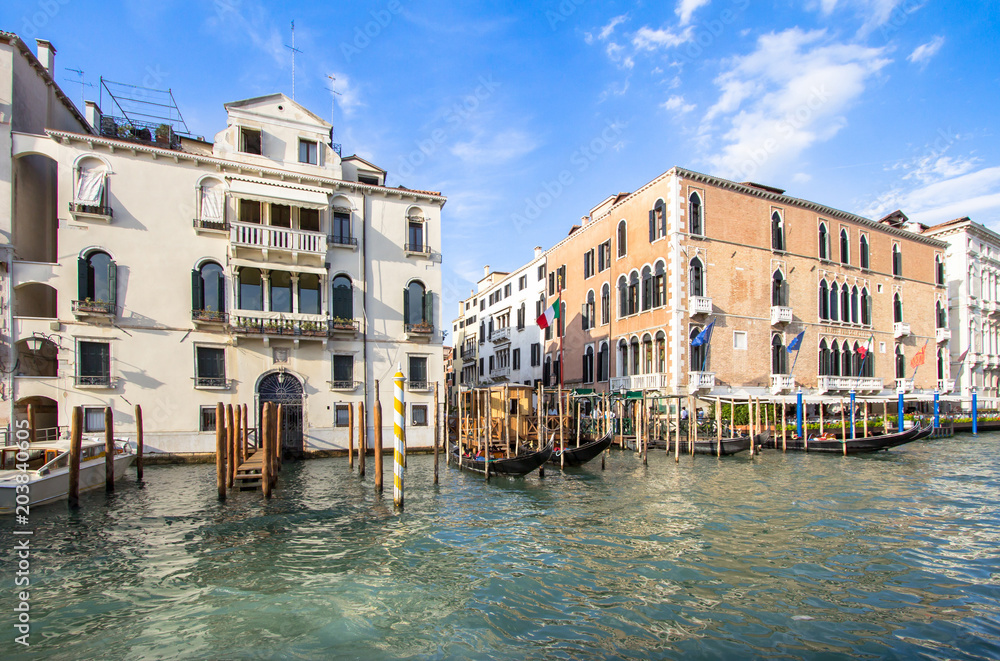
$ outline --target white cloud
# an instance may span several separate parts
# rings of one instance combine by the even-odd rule
[[[533,151],[537,145],[534,139],[522,130],[509,129],[504,131],[494,132],[479,131],[471,141],[456,143],[451,149],[451,153],[467,163],[488,164],[497,164],[515,159]]]
[[[630,69],[634,68],[634,61],[631,55],[625,55],[625,47],[615,42],[610,42],[606,47],[606,53],[610,60],[616,64],[619,68]]]
[[[675,11],[679,18],[679,22],[681,26],[688,25],[693,14],[697,9],[710,3],[710,0],[679,0],[678,5]]]
[[[795,183],[807,183],[812,180],[812,175],[804,172],[797,172],[792,177],[792,181]]]
[[[681,113],[686,113],[694,110],[696,106],[693,104],[686,104],[683,96],[673,95],[660,106],[667,110],[675,110]]]
[[[908,61],[923,67],[934,57],[944,44],[945,38],[939,35],[934,37],[930,42],[918,46],[907,58]]]
[[[783,32],[761,35],[755,51],[727,62],[727,69],[714,80],[720,91],[719,100],[705,113],[700,130],[710,146],[717,134],[715,124],[721,124],[721,145],[708,160],[715,174],[728,177],[761,179],[780,174],[786,175],[801,153],[814,144],[830,139],[846,125],[844,113],[864,93],[867,82],[890,61],[884,57],[884,49],[851,44],[827,43],[826,30],[806,32],[793,28]]]
[[[334,102],[336,107],[339,108],[345,117],[350,117],[359,108],[364,106],[357,88],[352,82],[349,76],[343,73],[332,73],[327,75],[334,76],[335,81],[329,81],[333,88],[338,93]]]
[[[665,48],[671,48],[679,46],[690,41],[694,31],[690,25],[681,32],[673,32],[667,29],[652,29],[644,25],[633,35],[632,44],[638,50],[645,50],[650,51]]]
[[[889,22],[899,12],[911,13],[919,9],[923,4],[914,6],[914,1],[909,0],[904,4],[903,0],[820,0],[807,3],[807,8],[818,11],[825,17],[829,17],[837,8],[852,9],[862,23],[860,34],[865,35]]]
[[[216,2],[216,15],[208,20],[208,26],[217,32],[219,37],[223,40],[245,46],[247,39],[257,49],[267,54],[279,65],[287,65],[290,61],[290,51],[284,47],[285,36],[268,12],[258,1],[254,0],[243,3],[233,2]]]
[[[627,20],[627,15],[620,15],[612,18],[610,22],[602,28],[598,35],[599,40],[606,40],[614,31],[617,26]]]

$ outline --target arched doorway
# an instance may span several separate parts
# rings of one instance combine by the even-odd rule
[[[37,437],[37,441],[54,440],[60,436],[62,431],[58,424],[58,409],[56,401],[50,398],[42,396],[28,396],[17,401],[14,408],[14,416],[17,421],[28,420],[28,408],[29,404],[33,406]]]
[[[264,403],[269,402],[282,405],[283,417],[282,440],[282,455],[300,455],[303,451],[303,387],[301,381],[292,374],[282,371],[268,373],[263,376],[258,383],[257,389],[258,421],[262,421],[262,408]]]

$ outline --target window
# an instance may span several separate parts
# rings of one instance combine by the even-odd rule
[[[617,230],[617,239],[618,245],[617,254],[618,258],[624,257],[627,253],[627,226],[625,220],[621,220],[618,225]]]
[[[512,285],[509,283],[505,285],[503,292],[503,297],[506,298],[510,296],[512,291]]]
[[[520,370],[520,348],[515,348],[512,352],[512,369],[516,370]]]
[[[941,285],[945,285],[945,276],[944,263],[942,259],[941,255],[935,255],[935,280],[936,284]]]
[[[666,373],[665,334],[663,331],[658,331],[656,337],[656,371],[659,373]]]
[[[216,223],[220,223],[224,221],[224,212],[225,208],[224,195],[224,189],[221,183],[214,181],[210,179],[206,179],[200,188],[199,219],[203,221],[210,221]]]
[[[542,281],[545,279],[546,271],[546,265],[542,264],[538,266],[537,271],[538,277],[538,281]]]
[[[258,129],[254,129],[241,127],[240,132],[240,151],[246,153],[251,154],[262,155],[262,132]]]
[[[196,346],[196,366],[195,383],[196,387],[204,387],[221,388],[227,385],[225,365],[225,352],[223,348],[215,347]]]
[[[608,283],[606,283],[602,286],[601,305],[601,324],[606,326],[609,322],[610,316],[610,287]]]
[[[425,252],[429,249],[425,246],[424,227],[424,223],[417,221],[410,221],[408,224],[408,236],[406,249],[415,252]]]
[[[583,357],[583,383],[594,383],[594,347],[591,345],[586,347],[586,351]]]
[[[818,359],[819,357],[818,376],[825,376],[830,375],[830,351],[826,340],[825,338],[820,340]]]
[[[820,223],[819,228],[819,258],[824,260],[829,259],[829,234],[825,223]]]
[[[199,430],[203,432],[216,430],[216,406],[200,406],[199,425]],[[101,430],[95,430],[85,429],[85,431],[103,431],[103,414],[102,412],[101,421]]]
[[[270,310],[276,312],[281,312],[292,313],[292,288],[291,273],[284,271],[271,271],[268,280],[269,284],[270,304]]]
[[[521,275],[518,282],[519,286],[519,291],[522,291],[527,288],[527,275]]]
[[[787,352],[784,343],[780,334],[775,334],[772,338],[771,347],[772,359],[771,374],[787,374]]]
[[[860,307],[861,319],[861,323],[864,325],[871,325],[871,303],[868,290],[865,286],[861,291]]]
[[[625,317],[629,315],[628,300],[628,287],[626,278],[623,274],[618,281],[619,314],[619,317]]]
[[[353,289],[351,279],[345,275],[338,275],[333,280],[332,286],[331,307],[331,314],[334,320],[353,320]]]
[[[700,259],[696,257],[690,261],[689,270],[689,292],[691,296],[704,296],[705,292],[704,271],[702,263]]]
[[[595,274],[594,265],[595,252],[594,249],[591,249],[584,253],[584,279],[589,278]]]
[[[841,287],[840,309],[841,313],[841,320],[845,322],[851,322],[850,313],[850,295],[849,288],[845,282]]]
[[[840,376],[840,349],[839,344],[835,339],[830,348],[828,356],[828,375],[833,376]]]
[[[704,230],[701,199],[698,193],[691,193],[689,200],[689,226],[691,234],[700,235],[704,235]]]
[[[783,220],[780,214],[776,211],[772,213],[771,222],[772,246],[772,250],[784,251],[785,247]]]
[[[935,305],[936,317],[936,328],[947,328],[947,311],[940,301],[937,301]]]
[[[540,343],[533,343],[531,346],[530,363],[531,367],[538,367],[541,363],[541,347]]]
[[[851,290],[850,306],[851,318],[851,322],[856,324],[859,323],[859,292],[857,286],[853,286]]]
[[[607,342],[602,342],[599,352],[597,366],[597,381],[602,382],[609,380],[609,363],[610,357],[609,346]]]
[[[893,295],[893,304],[894,322],[897,323],[903,322],[903,315],[901,298],[898,292]]]
[[[824,320],[830,320],[830,315],[829,301],[828,294],[829,292],[827,283],[825,279],[821,279],[819,287],[819,319]]]
[[[333,226],[332,230],[333,242],[337,244],[352,244],[351,218],[350,214],[341,212],[334,212],[333,217]]]
[[[83,206],[83,210],[94,211],[100,213],[106,212],[102,207],[108,207],[107,182],[108,178],[105,164],[98,159],[88,158],[81,162],[74,193],[74,205]]]
[[[424,285],[419,281],[412,281],[404,291],[404,323],[409,327],[413,326],[428,327],[433,327],[433,294],[425,289]]]
[[[333,357],[333,388],[353,388],[354,384],[354,356],[350,354],[335,354]]]
[[[617,362],[618,376],[629,376],[628,367],[629,363],[628,358],[628,344],[624,338],[619,341],[618,347],[619,357]]]
[[[589,290],[587,296],[587,301],[584,305],[582,311],[582,329],[585,331],[596,326],[595,294],[593,290]]]
[[[653,282],[652,273],[650,267],[645,266],[642,271],[642,311],[647,311],[651,309],[653,304]]]
[[[271,203],[270,205],[270,220],[269,225],[284,228],[291,228],[291,207],[287,205]]]
[[[563,265],[558,268],[557,273],[557,286],[559,291],[565,290],[566,283],[566,265]]]
[[[257,224],[261,224],[262,220],[262,204],[258,201],[241,199],[239,202],[239,213],[238,218],[240,222]]]
[[[301,273],[298,279],[298,312],[304,314],[312,314],[317,315],[321,313],[321,305],[320,282],[318,275],[309,273]]]
[[[653,297],[652,304],[654,308],[665,305],[666,301],[665,280],[665,263],[661,260],[656,262],[654,270],[653,285]]]
[[[651,243],[656,240],[662,238],[666,235],[666,219],[665,206],[663,200],[659,199],[655,204],[653,209],[649,210],[649,239]]]
[[[906,362],[903,348],[901,344],[895,344],[895,373],[897,379],[903,379],[906,375]]]
[[[427,360],[426,356],[409,356],[409,381],[411,388],[427,388]]]
[[[733,331],[733,346],[734,350],[740,350],[745,351],[748,347],[748,335],[746,331]]]
[[[319,210],[315,209],[299,208],[299,229],[305,231],[320,232],[320,215]]]
[[[598,248],[598,272],[602,272],[610,267],[611,257],[611,243],[610,239],[602,243]]]
[[[700,372],[706,370],[707,346],[703,344],[699,346],[690,346],[690,341],[693,341],[702,330],[697,327],[693,327],[689,334],[690,362],[690,370]],[[734,339],[735,341],[735,332]]]
[[[358,182],[364,184],[374,186],[380,185],[380,181],[379,176],[367,174],[369,175],[358,173]]]
[[[417,427],[428,426],[428,419],[427,410],[428,408],[426,404],[412,404],[411,407],[411,421],[410,419],[411,426]]]
[[[898,277],[902,275],[902,259],[900,247],[898,243],[893,243],[892,248],[892,259],[893,275]]]
[[[318,155],[317,142],[308,140],[299,140],[299,162],[315,165],[318,164]]]
[[[517,312],[517,329],[522,331],[525,327],[526,323],[526,307],[524,302],[522,302]]]
[[[350,424],[350,404],[335,404],[335,426],[341,428],[347,428]]]
[[[772,276],[772,306],[787,306],[788,296],[788,291],[787,284],[780,270],[775,270]]]
[[[839,288],[834,281],[830,284],[829,295],[829,318],[833,321],[837,321],[840,319],[839,308]]]
[[[261,271],[255,268],[241,268],[238,275],[239,281],[239,302],[238,300],[239,309],[248,310],[263,311],[263,293]]]
[[[117,265],[108,254],[102,251],[93,251],[86,256],[78,259],[78,300],[103,304],[104,310],[110,314],[115,314],[116,310],[117,272]]]
[[[555,272],[549,272],[548,277],[549,296],[555,295],[556,289]]]
[[[847,230],[842,228],[840,234],[840,262],[843,264],[850,264],[849,251],[849,239]]]
[[[105,411],[103,407],[84,407],[84,432],[90,433],[101,432],[105,432]]]
[[[862,269],[866,269],[870,268],[869,244],[868,243],[867,235],[862,234],[860,240],[860,245],[859,264]]]
[[[628,292],[628,314],[636,314],[639,310],[639,288],[640,284],[639,279],[639,274],[637,271],[633,271],[630,276]]]
[[[78,345],[77,374],[76,385],[92,385],[107,386],[111,385],[110,370],[110,344],[106,342],[85,341],[81,340]]]

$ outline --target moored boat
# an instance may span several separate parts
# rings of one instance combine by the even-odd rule
[[[736,454],[750,449],[751,441],[749,436],[736,437],[719,439],[699,439],[694,442],[694,454],[717,456],[727,456]],[[681,454],[690,452],[689,443],[685,438],[680,440],[680,450]],[[766,434],[756,434],[756,447],[760,447],[766,439]],[[666,444],[668,451],[672,452],[676,451],[672,440],[667,440]],[[663,447],[662,441],[658,446]]]
[[[17,445],[0,448],[0,514],[14,513],[17,506],[36,506],[66,499],[68,495],[70,446],[70,440],[59,440],[32,443],[28,445],[26,462],[18,461],[18,452],[25,452]],[[81,493],[105,485],[105,440],[86,440],[82,442],[79,478],[79,489]],[[135,455],[127,441],[116,439],[113,466],[115,481],[123,476],[125,471],[134,461]],[[28,502],[17,501],[17,486],[23,483],[28,485]],[[27,475],[27,482],[24,481],[23,475]]]
[[[827,438],[809,438],[807,441],[801,438],[786,438],[785,443],[785,448],[790,451],[803,451],[842,454],[851,454],[870,453],[888,449],[930,436],[933,431],[933,425],[921,426],[915,425],[901,432],[849,439],[842,439],[837,437]]]
[[[491,458],[488,463],[489,475],[523,476],[541,467],[549,459],[553,452],[553,444],[551,440],[546,447],[540,450],[524,453],[508,458]],[[454,458],[460,468],[482,474],[486,473],[487,463],[484,457],[478,456],[461,456],[456,446],[453,452]]]
[[[587,463],[609,448],[613,440],[613,434],[610,430],[604,437],[589,442],[577,447],[567,447],[561,450],[554,450],[548,460],[549,462],[566,466],[578,466]]]

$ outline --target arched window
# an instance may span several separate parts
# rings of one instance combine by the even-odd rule
[[[621,220],[618,225],[617,232],[617,243],[618,241],[617,253],[618,257],[624,257],[627,253],[627,228],[625,220]]]
[[[543,367],[543,374],[542,378],[545,385],[551,385],[552,369],[552,357],[550,353],[545,356]]]
[[[701,260],[696,257],[690,261],[689,270],[689,284],[691,296],[705,296],[704,269]]]
[[[945,379],[947,354],[943,348],[939,348],[937,352],[937,378],[941,380]]]
[[[665,265],[663,260],[658,260],[654,265],[653,288],[653,307],[659,307],[665,305],[666,300],[665,283]]]
[[[841,375],[846,377],[853,376],[852,370],[853,364],[851,349],[847,341],[845,340],[842,345],[841,362]]]
[[[618,348],[619,350],[619,354],[618,365],[617,365],[619,376],[628,376],[629,372],[628,371],[629,364],[628,355],[628,343],[623,337],[619,342]]]
[[[875,369],[875,360],[874,347],[864,347],[864,354],[861,358],[861,365],[858,376],[865,377],[874,377]],[[856,345],[856,353],[861,351]]]
[[[587,330],[596,326],[595,305],[595,294],[593,290],[589,290],[587,296],[587,301],[584,307],[582,318],[582,324],[583,330]]]
[[[841,298],[840,302],[841,320],[845,322],[851,322],[850,311],[850,290],[845,282],[841,287]]]
[[[829,259],[829,234],[825,223],[820,223],[819,228],[819,259]]]
[[[609,380],[609,346],[607,342],[602,342],[599,350],[597,366],[597,381],[602,382]]]
[[[106,252],[96,250],[78,259],[78,288],[79,300],[104,305],[107,312],[114,314],[116,310],[117,272],[117,265]]]
[[[698,346],[691,346],[690,342],[694,340],[703,329],[694,326],[689,335],[690,361],[690,371],[706,371],[707,344],[703,344]]]
[[[771,374],[787,374],[787,352],[784,343],[780,334],[774,334],[772,338],[771,347],[772,359]]]
[[[780,270],[775,270],[772,275],[772,306],[788,306],[787,284]]]
[[[319,276],[315,274],[307,273],[299,274],[298,283],[298,312],[304,314],[321,314],[321,294]]]
[[[861,323],[864,325],[871,325],[871,303],[869,293],[867,287],[863,287],[861,291],[860,307],[861,317]]]
[[[638,338],[633,337],[630,344],[631,366],[631,374],[636,375],[641,374],[640,367],[640,355]]]
[[[859,261],[861,269],[867,269],[870,267],[869,246],[868,240],[866,235],[862,234],[860,238]]]
[[[830,348],[829,361],[829,375],[834,376],[840,376],[840,346],[838,341],[834,340]]]
[[[666,235],[666,213],[665,206],[661,198],[649,212],[649,237],[650,243]]]
[[[830,286],[830,292],[829,296],[830,306],[830,319],[837,322],[840,318],[839,309],[839,288],[834,281]]]
[[[906,372],[906,362],[903,348],[901,344],[895,344],[895,372],[897,380],[905,378]]]
[[[270,272],[269,280],[270,310],[276,312],[283,312],[288,313],[292,312],[292,287],[291,274],[286,271],[279,271],[275,270]]]
[[[858,342],[854,342],[852,354],[853,359],[852,362],[852,375],[860,377],[865,375],[862,373],[864,358],[860,349],[861,348]]]
[[[433,324],[432,303],[431,293],[427,291],[422,282],[416,280],[411,282],[404,291],[404,323],[409,326],[416,325],[426,325]]]
[[[649,266],[645,266],[642,270],[642,311],[647,311],[652,308],[653,300],[653,280],[651,270]]]
[[[628,316],[628,289],[626,276],[622,275],[618,281],[619,313],[621,318]]]
[[[637,271],[633,271],[630,275],[628,297],[628,306],[629,314],[636,314],[639,310],[639,275]]]
[[[583,381],[586,383],[594,383],[594,346],[587,346],[585,354],[583,358]]]
[[[690,218],[689,225],[691,234],[701,235],[705,234],[704,229],[702,206],[700,197],[697,192],[692,192],[689,198],[689,214]]]
[[[771,221],[772,247],[773,250],[783,251],[785,248],[785,242],[783,220],[780,214],[776,211],[772,213]]]
[[[215,262],[205,262],[201,267],[192,271],[192,312],[201,313],[197,316],[204,319],[206,315],[222,319],[226,309],[225,300],[225,277],[223,268]]]
[[[850,264],[849,251],[849,239],[847,230],[842,228],[840,234],[840,260],[842,264]]]
[[[334,320],[353,320],[354,316],[353,309],[353,288],[351,279],[347,276],[342,274],[335,277],[332,284],[331,313]]]
[[[829,289],[825,279],[821,279],[819,287],[819,318],[822,320],[830,320],[829,298],[828,295],[829,293]]]
[[[892,254],[893,276],[902,276],[902,259],[900,246],[898,243],[894,243],[892,247]]]
[[[819,349],[819,357],[818,374],[821,376],[826,376],[830,375],[830,351],[826,340],[825,338],[820,340]]]
[[[647,333],[643,338],[642,342],[643,364],[643,373],[650,374],[655,371],[654,355],[652,337]]]
[[[901,298],[898,292],[893,295],[893,302],[894,322],[899,323],[903,321],[903,314]]]
[[[936,284],[941,285],[945,285],[945,276],[944,263],[940,255],[935,255],[935,266]]]
[[[857,286],[853,286],[851,290],[850,308],[851,316],[851,322],[856,324],[859,323],[859,291]]]
[[[937,301],[935,305],[936,317],[936,328],[947,328],[947,312],[941,301]]]
[[[657,332],[655,341],[656,345],[656,372],[661,373],[661,374],[666,372],[665,341],[665,334],[662,330]]]
[[[241,268],[239,271],[239,309],[246,310],[263,311],[263,288],[261,274],[260,270],[255,268]]]
[[[605,325],[609,323],[610,315],[610,287],[608,283],[606,283],[602,286],[601,303],[601,324]]]

